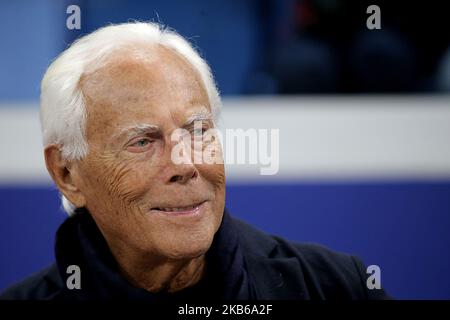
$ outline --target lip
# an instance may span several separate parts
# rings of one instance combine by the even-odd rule
[[[205,204],[207,201],[205,200],[203,201],[192,205],[190,206],[194,206],[193,208],[184,210],[168,211],[162,210],[157,208],[153,208],[150,210],[152,213],[161,214],[168,216],[179,217],[186,216],[196,216],[200,215],[203,208],[204,208]]]

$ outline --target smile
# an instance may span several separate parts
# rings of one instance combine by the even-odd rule
[[[176,206],[170,207],[156,207],[151,209],[151,211],[156,211],[177,215],[193,215],[200,211],[200,209],[206,201],[203,201],[198,203],[191,205],[179,207],[174,207]]]

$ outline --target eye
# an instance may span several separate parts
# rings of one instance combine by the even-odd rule
[[[144,147],[150,143],[151,142],[147,139],[141,139],[139,140],[133,144],[131,145],[133,146],[140,147]]]
[[[142,152],[147,151],[153,142],[153,140],[146,138],[139,138],[139,139],[132,141],[127,148],[129,151],[134,152]]]
[[[204,127],[200,128],[195,128],[193,131],[194,138],[195,137],[202,137],[206,131],[206,128],[202,128]]]

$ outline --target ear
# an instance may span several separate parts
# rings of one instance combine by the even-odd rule
[[[78,176],[77,166],[63,159],[60,149],[58,145],[53,144],[48,146],[44,150],[44,154],[46,166],[49,173],[59,189],[67,199],[77,207],[81,207],[85,206],[86,202],[84,195],[81,192],[77,183],[79,181]]]

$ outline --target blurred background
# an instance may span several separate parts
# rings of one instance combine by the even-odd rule
[[[449,12],[444,1],[413,2],[409,1],[282,0],[217,0],[203,1],[163,0],[142,1],[100,0],[93,1],[20,0],[0,2],[0,134],[0,290],[52,262],[54,233],[66,216],[61,209],[58,194],[44,167],[38,114],[40,80],[50,62],[75,39],[106,24],[138,20],[158,22],[175,29],[194,44],[211,66],[224,100],[222,128],[280,128],[280,170],[276,176],[261,176],[257,167],[249,165],[227,165],[227,208],[236,216],[268,232],[297,241],[317,242],[336,250],[360,256],[366,263],[380,265],[382,286],[394,297],[402,299],[450,299],[450,87],[450,55]],[[377,4],[381,10],[381,29],[369,30],[366,26],[368,5]],[[66,26],[68,5],[78,5],[81,11],[81,29],[69,30]]]

